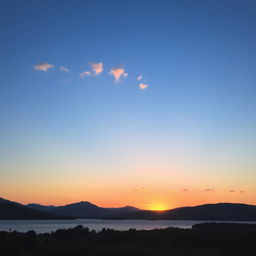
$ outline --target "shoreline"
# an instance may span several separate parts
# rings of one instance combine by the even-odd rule
[[[193,225],[191,229],[171,228],[147,230],[142,230],[130,229],[126,231],[119,231],[104,228],[98,232],[89,229],[80,225],[70,229],[59,229],[51,233],[37,234],[33,231],[29,231],[24,233],[14,231],[12,232],[0,231],[0,249],[4,256],[13,255],[17,256],[38,255],[91,255],[95,256],[102,255],[114,256],[119,255],[147,255],[151,256],[156,255],[179,255],[200,256],[211,255],[224,256],[256,255],[256,224],[224,223],[207,222]]]

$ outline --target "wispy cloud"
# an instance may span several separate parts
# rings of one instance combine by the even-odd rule
[[[188,192],[190,190],[186,189],[183,189],[183,192]]]
[[[80,77],[82,78],[86,76],[90,76],[92,72],[88,71],[83,71],[85,72],[80,73]]]
[[[140,187],[142,188],[137,188],[133,189],[133,191],[138,192],[140,191],[145,192],[149,191],[149,188],[145,187]]]
[[[229,190],[230,194],[231,193],[237,192],[234,190]]]
[[[208,188],[203,191],[205,192],[212,192],[216,190],[212,188]]]
[[[126,73],[124,68],[112,68],[109,73],[109,74],[114,76],[116,82],[120,81],[121,77],[124,76],[122,77],[127,77],[128,75],[128,73]]]
[[[140,81],[142,79],[142,75],[138,75],[140,76],[137,76],[137,81]]]
[[[245,191],[244,190],[240,190],[240,193],[245,193]]]
[[[65,72],[69,72],[69,69],[65,67],[61,66],[60,65],[59,70]]]
[[[103,71],[103,63],[101,62],[97,63],[90,63],[92,71],[93,71],[94,75],[98,75],[102,73]]]
[[[47,72],[48,70],[49,69],[54,67],[54,65],[47,63],[41,63],[39,64],[35,66],[34,65],[34,70],[38,70]]]
[[[148,86],[148,85],[144,83],[140,83],[139,86],[139,88],[143,90],[147,88]]]

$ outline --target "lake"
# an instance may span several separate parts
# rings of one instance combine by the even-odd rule
[[[94,230],[99,231],[103,228],[108,228],[122,231],[123,230],[129,230],[130,228],[134,228],[138,230],[149,230],[158,228],[160,229],[170,227],[187,228],[191,228],[193,224],[201,223],[207,221],[188,221],[166,220],[157,220],[153,221],[147,220],[111,220],[89,219],[79,219],[75,220],[0,220],[0,231],[9,231],[9,230],[22,232],[26,232],[33,229],[37,233],[45,233],[54,231],[58,229],[63,229],[72,228],[78,225],[82,225],[89,228],[90,230]],[[248,222],[255,224],[256,222]]]

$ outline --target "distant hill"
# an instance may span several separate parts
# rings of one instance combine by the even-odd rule
[[[183,207],[165,211],[145,211],[147,210],[140,211],[124,214],[109,216],[106,217],[106,219],[136,219],[159,220],[196,220],[219,221],[256,221],[256,206],[252,205],[241,204],[225,203],[219,203],[217,204],[208,204],[191,207]]]
[[[118,219],[122,220],[129,219],[160,220],[193,220],[216,221],[256,221],[256,206],[252,205],[228,203],[208,204],[191,207],[184,207],[163,211],[157,211],[141,210],[137,208],[129,206],[117,208],[107,208],[99,207],[89,202],[83,201],[62,206],[46,206],[38,204],[28,204],[27,206],[0,198],[0,219],[56,219],[79,218],[113,219]]]
[[[68,217],[54,214],[29,208],[28,207],[21,204],[0,198],[0,220],[46,220],[67,219],[73,219],[70,217]]]
[[[126,214],[138,211],[140,211],[140,209],[134,207],[128,206],[123,207],[119,208],[107,208],[99,207],[89,202],[83,201],[80,202],[71,204],[70,204],[63,206],[57,206],[59,207],[51,206],[46,206],[38,204],[29,204],[27,205],[29,208],[47,212],[61,215],[70,216],[78,218],[101,218],[112,215]]]
[[[30,203],[32,204],[27,204],[26,206],[32,209],[38,210],[46,212],[51,212],[57,207],[53,206],[46,206],[38,204]]]

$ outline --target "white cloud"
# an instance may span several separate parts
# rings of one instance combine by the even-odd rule
[[[34,65],[34,70],[38,70],[47,72],[48,70],[49,69],[54,67],[54,65],[47,63],[41,63],[39,64],[35,66]]]
[[[126,73],[124,68],[112,68],[109,73],[109,74],[114,76],[116,82],[120,81],[120,79],[123,75],[123,77],[127,77],[128,75],[128,73]]]
[[[137,81],[140,81],[142,79],[142,75],[138,75],[140,76],[137,76]]]
[[[140,89],[144,90],[145,89],[149,86],[148,85],[143,83],[139,84]]]
[[[69,69],[65,67],[62,66],[60,67],[59,68],[60,71],[69,72]]]
[[[88,71],[83,71],[85,72],[80,73],[80,77],[82,78],[86,76],[90,76],[92,72]]]
[[[91,65],[91,68],[95,75],[98,75],[102,73],[103,71],[103,63],[101,62],[97,63],[93,63],[89,64]]]

